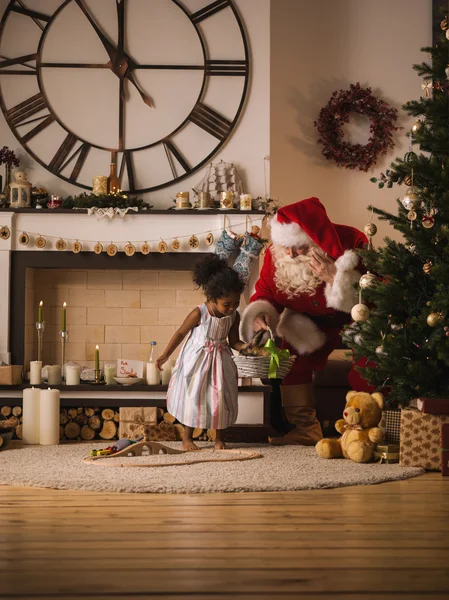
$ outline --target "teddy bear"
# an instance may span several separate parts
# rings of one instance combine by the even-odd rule
[[[382,440],[384,432],[378,425],[382,419],[383,396],[380,392],[371,394],[363,392],[349,391],[346,396],[346,404],[343,414],[343,419],[338,420],[335,425],[336,430],[343,435],[338,439],[326,438],[319,441],[316,446],[316,451],[320,457],[329,459],[345,457],[359,463],[365,463],[371,460],[377,444]]]

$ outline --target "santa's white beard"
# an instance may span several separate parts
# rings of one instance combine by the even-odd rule
[[[288,298],[293,298],[301,294],[314,295],[317,287],[322,284],[322,280],[314,274],[310,266],[310,252],[306,255],[300,255],[294,258],[286,254],[284,246],[274,246],[272,248],[275,270],[275,282],[277,290],[287,295]]]

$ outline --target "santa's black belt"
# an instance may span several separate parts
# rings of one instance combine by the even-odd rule
[[[326,328],[341,328],[345,325],[351,323],[351,318],[349,314],[341,312],[333,315],[313,316],[314,315],[304,314],[309,318],[319,327]]]

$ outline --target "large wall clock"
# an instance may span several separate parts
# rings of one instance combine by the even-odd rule
[[[80,187],[91,189],[93,175],[108,174],[111,160],[116,161],[124,189],[134,192],[152,191],[182,180],[206,163],[228,139],[236,124],[243,108],[249,81],[249,52],[243,24],[232,0],[28,0],[10,0],[0,25],[0,101],[4,116],[15,136],[31,156],[53,174]]]

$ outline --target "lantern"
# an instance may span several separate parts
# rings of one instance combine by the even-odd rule
[[[10,184],[10,208],[29,208],[31,204],[31,190],[32,184],[27,180],[26,173],[22,171],[16,171],[14,174],[15,181]]]

